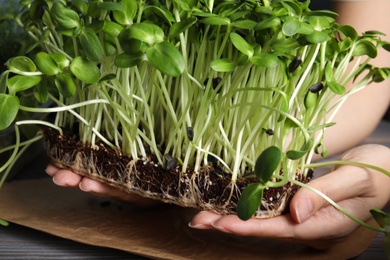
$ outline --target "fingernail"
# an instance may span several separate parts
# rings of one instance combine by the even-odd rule
[[[54,176],[52,179],[52,180],[55,185],[60,186],[55,180]]]
[[[210,226],[203,224],[192,224],[192,222],[189,222],[188,225],[190,228],[199,229],[210,229]]]
[[[83,185],[83,181],[81,180],[79,184],[79,189],[82,191],[86,192],[90,192],[90,190],[86,189]]]
[[[219,225],[215,222],[213,222],[212,221],[211,226],[220,231],[227,233],[232,233],[232,232],[224,227],[223,227]]]
[[[307,198],[303,198],[298,204],[296,210],[296,215],[298,223],[302,223],[304,222],[311,216],[313,207],[311,201]]]

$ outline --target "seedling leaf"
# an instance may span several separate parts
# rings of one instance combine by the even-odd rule
[[[139,52],[129,54],[123,53],[116,56],[114,63],[117,67],[122,68],[127,68],[135,66],[141,63],[144,59],[145,55],[143,52],[139,51]]]
[[[231,33],[230,35],[230,39],[235,47],[241,52],[247,56],[250,57],[252,57],[254,53],[254,48],[242,37],[239,34],[235,33]]]
[[[163,73],[174,77],[178,76],[182,74],[185,68],[185,62],[183,57],[179,50],[174,46],[170,43],[166,42],[160,42],[147,50],[146,55],[149,61],[152,65]]]
[[[177,36],[181,33],[189,29],[195,23],[197,19],[195,18],[188,18],[174,24],[170,27],[168,36],[172,38],[173,37]]]
[[[229,59],[219,59],[212,61],[210,64],[211,68],[216,71],[221,72],[230,72],[234,70],[235,68],[235,63]]]
[[[50,55],[44,52],[39,52],[36,56],[36,63],[40,71],[46,75],[51,76],[55,75],[61,72],[61,71],[57,64]]]
[[[373,43],[368,40],[362,40],[358,42],[353,51],[353,55],[356,56],[361,56],[366,55],[370,57],[371,58],[375,58],[377,55],[377,49]]]
[[[3,130],[10,126],[12,122],[13,122],[18,112],[19,108],[19,101],[18,97],[0,93],[0,130]]]
[[[292,36],[296,34],[297,34],[300,29],[301,25],[299,21],[296,18],[292,17],[288,17],[285,23],[284,23],[282,27],[283,33],[287,36]]]
[[[21,72],[32,72],[36,71],[36,67],[33,61],[29,58],[25,56],[19,56],[10,60],[9,67],[9,68],[11,71],[16,73]]]
[[[247,220],[251,218],[258,209],[260,206],[263,196],[264,191],[264,187],[259,183],[253,183],[249,185],[243,190],[243,191],[238,201],[237,206],[237,213],[238,217],[242,220]]]
[[[76,56],[70,65],[70,69],[75,76],[82,81],[89,84],[95,83],[100,80],[101,74],[101,73],[99,69],[94,62],[93,62],[81,57],[77,57]]]
[[[301,148],[300,150],[293,150],[287,151],[286,155],[289,159],[294,160],[300,159],[301,158],[312,148],[314,143],[313,139],[309,139],[309,141],[305,142]]]
[[[253,64],[260,67],[266,67],[271,68],[275,67],[279,65],[279,60],[277,56],[271,54],[265,53],[260,53],[258,54],[257,54],[250,59]]]
[[[82,30],[79,36],[81,46],[82,46],[86,58],[92,61],[99,61],[103,58],[104,52],[103,48],[98,37],[94,31],[90,28],[84,28],[86,29]]]
[[[29,76],[17,75],[10,78],[7,81],[7,85],[9,89],[9,93],[11,94],[15,94],[18,92],[26,90],[31,88],[38,84],[41,80],[41,76]]]
[[[60,93],[65,97],[69,97],[73,96],[76,90],[76,86],[72,78],[69,74],[65,73],[61,73],[55,76],[55,84]]]
[[[264,184],[270,179],[274,172],[276,170],[280,163],[282,154],[279,148],[275,146],[270,146],[262,152],[256,161],[255,166],[255,173],[257,177],[260,181]]]
[[[151,45],[165,41],[164,40],[164,33],[162,29],[158,26],[154,24],[144,23],[135,23],[137,24],[133,24],[127,28],[127,31],[129,39],[136,39],[147,44]]]
[[[120,3],[123,7],[123,9],[121,10],[117,10],[113,12],[114,19],[119,23],[123,25],[127,25],[131,24],[136,14],[137,10],[137,4],[136,0],[121,0]]]
[[[383,228],[390,227],[390,215],[379,209],[371,209],[370,212],[372,216],[373,216],[375,220],[379,225],[379,226]]]

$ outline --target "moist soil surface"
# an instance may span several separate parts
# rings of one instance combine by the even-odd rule
[[[197,172],[192,171],[180,172],[180,166],[175,166],[168,169],[156,163],[152,155],[148,158],[140,158],[134,159],[124,155],[119,151],[108,147],[101,143],[93,147],[79,141],[77,137],[65,134],[61,135],[56,131],[51,129],[44,129],[45,147],[53,164],[61,168],[70,169],[76,173],[102,182],[129,193],[136,193],[142,196],[185,207],[197,208],[201,210],[210,210],[222,214],[235,214],[238,200],[244,188],[251,183],[258,182],[257,178],[252,177],[246,178],[238,178],[233,185],[231,175],[211,166],[204,166]],[[268,188],[264,191],[262,204],[254,216],[260,218],[273,217],[287,212],[289,201],[299,187],[291,183],[287,183],[284,187]],[[308,182],[312,176],[311,170],[306,178],[298,173],[297,180],[304,182]]]

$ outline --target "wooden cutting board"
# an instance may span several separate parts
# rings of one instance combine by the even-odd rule
[[[156,259],[333,259],[346,259],[354,257],[366,249],[375,235],[375,233],[363,228],[358,229],[351,239],[327,251],[319,251],[308,248],[302,245],[286,243],[269,239],[243,237],[239,237],[214,231],[194,230],[188,227],[189,222],[196,211],[169,205],[163,205],[146,209],[135,208],[126,203],[95,197],[89,194],[73,189],[58,187],[49,179],[45,178],[37,180],[25,180],[6,183],[0,191],[0,218],[57,236],[92,245],[118,249],[131,253]]]

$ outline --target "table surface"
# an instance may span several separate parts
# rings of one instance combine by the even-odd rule
[[[49,234],[16,224],[11,223],[6,227],[0,226],[0,259],[147,259],[143,257],[118,250],[109,248],[87,245],[59,237],[54,236]],[[354,259],[360,260],[367,259],[385,259],[383,251],[383,234],[378,233],[366,251]],[[372,135],[364,142],[369,143],[379,143],[390,147],[390,121],[383,121]],[[31,178],[27,175],[19,174],[15,177],[20,179]],[[43,167],[47,162],[41,159],[39,167]],[[385,211],[390,211],[388,207]]]

